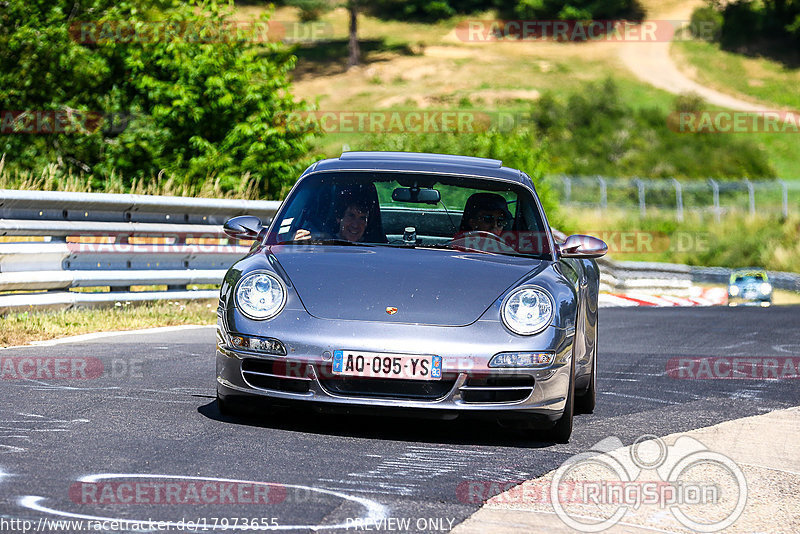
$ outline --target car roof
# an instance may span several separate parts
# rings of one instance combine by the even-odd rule
[[[340,157],[322,160],[315,163],[303,173],[338,170],[355,170],[402,171],[457,175],[463,175],[510,180],[534,188],[530,178],[519,170],[503,166],[500,160],[467,156],[426,153],[369,151],[343,152]]]

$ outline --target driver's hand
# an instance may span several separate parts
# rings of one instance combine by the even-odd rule
[[[311,233],[309,230],[303,229],[298,229],[295,234],[294,236],[294,240],[307,240],[311,239]]]

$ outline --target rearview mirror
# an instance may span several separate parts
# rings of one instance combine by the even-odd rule
[[[437,204],[441,199],[439,191],[435,189],[429,188],[410,187],[408,188],[395,188],[392,194],[392,200],[399,202]]]
[[[583,235],[570,235],[562,244],[558,245],[561,257],[576,258],[597,258],[605,255],[608,249],[606,243],[599,239],[591,236]]]
[[[230,237],[237,239],[243,239],[252,240],[257,238],[263,227],[259,218],[252,216],[246,215],[231,218],[224,223],[223,229],[224,233]]]

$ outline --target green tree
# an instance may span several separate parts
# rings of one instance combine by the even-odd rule
[[[282,119],[305,105],[293,101],[288,76],[296,60],[282,44],[262,42],[267,18],[242,30],[231,27],[232,6],[212,1],[145,0],[137,1],[10,0],[0,16],[0,110],[70,110],[123,118],[126,128],[95,127],[81,133],[49,135],[21,134],[0,136],[0,149],[10,167],[34,168],[48,162],[107,177],[113,170],[122,172],[128,182],[136,178],[150,178],[164,170],[172,179],[198,189],[204,180],[216,179],[224,189],[256,188],[263,196],[279,198],[288,191],[305,163],[312,132],[283,128]],[[165,31],[169,22],[175,30],[171,35]]]

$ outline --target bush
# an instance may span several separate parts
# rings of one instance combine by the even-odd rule
[[[496,6],[501,17],[525,19],[595,20],[625,18],[635,20],[641,20],[645,12],[637,0],[570,0],[566,3],[560,0],[521,0],[511,3],[500,0],[496,0]]]
[[[223,190],[244,190],[256,184],[259,193],[270,198],[280,198],[287,192],[306,163],[307,144],[314,132],[291,132],[279,127],[277,118],[303,107],[292,100],[288,78],[296,59],[279,43],[261,43],[249,36],[227,35],[207,42],[190,28],[224,28],[233,11],[214,0],[183,2],[167,0],[73,2],[69,0],[7,0],[8,7],[0,14],[0,108],[7,110],[64,110],[125,118],[126,126],[123,130],[91,128],[76,134],[19,134],[0,137],[0,153],[5,153],[8,169],[33,170],[53,164],[62,169],[106,179],[115,171],[121,173],[127,185],[163,174],[193,190],[208,180],[215,180]],[[96,42],[82,44],[69,33],[71,21],[108,21],[113,25],[123,22],[145,28],[154,21],[175,23],[187,30],[172,36],[144,39],[105,39],[98,28]]]
[[[710,42],[718,42],[721,36],[723,23],[724,19],[721,13],[712,7],[708,6],[695,9],[691,16],[689,28],[692,36]]]
[[[711,133],[677,133],[668,129],[668,115],[656,108],[633,108],[623,100],[615,83],[610,79],[600,84],[589,83],[584,90],[565,99],[553,93],[545,93],[531,108],[531,120],[536,129],[548,139],[552,171],[578,175],[601,175],[619,177],[637,177],[695,179],[718,178],[773,178],[775,173],[764,150],[751,140],[731,135]],[[696,107],[700,105],[692,96],[678,96],[675,107]]]

